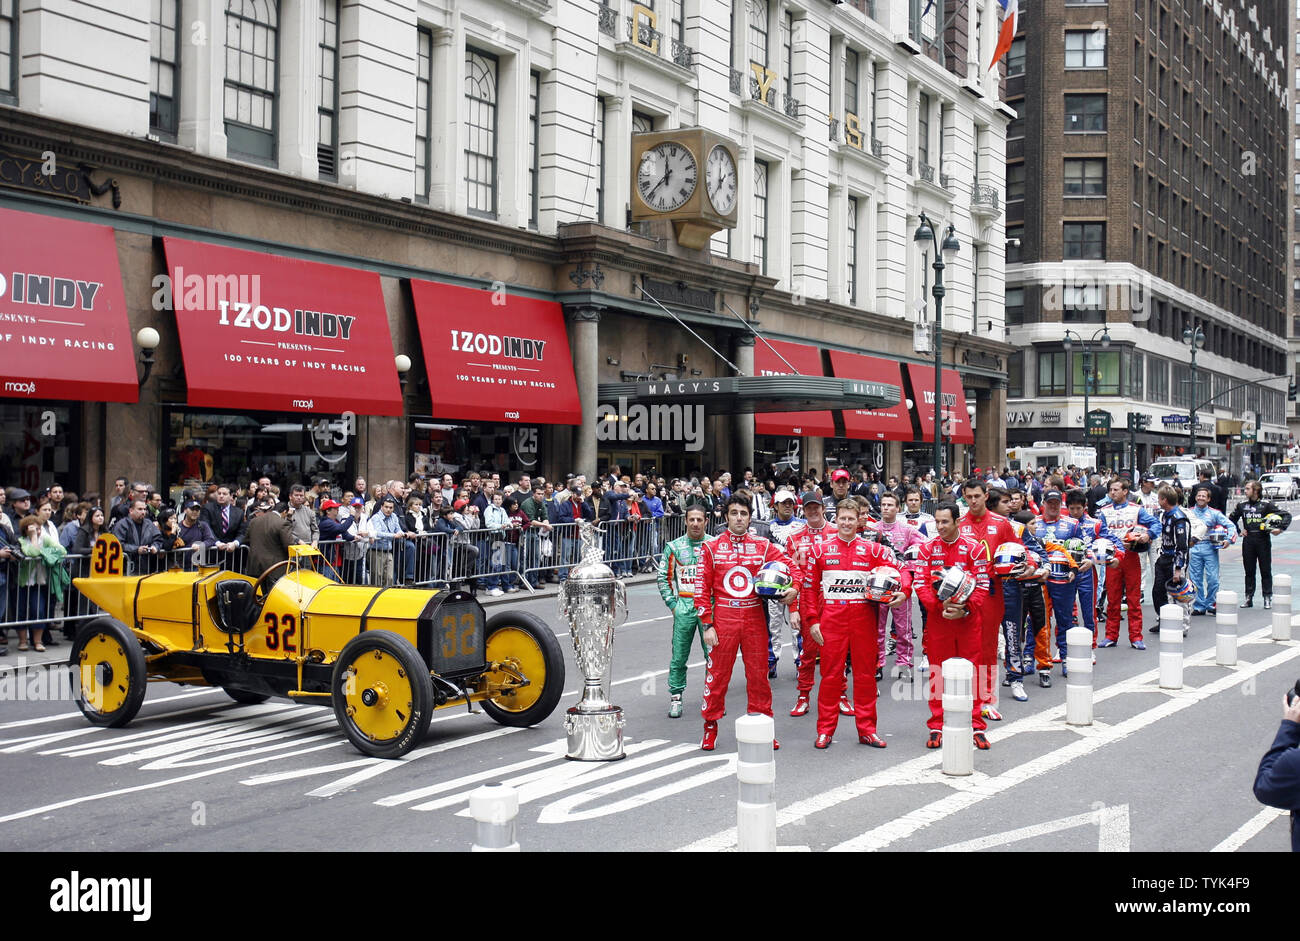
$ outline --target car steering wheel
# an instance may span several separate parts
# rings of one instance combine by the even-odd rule
[[[278,569],[282,567],[287,567],[290,560],[287,559],[276,563],[264,571],[254,583],[254,592],[256,597],[264,599],[269,590],[264,584],[270,575]]]

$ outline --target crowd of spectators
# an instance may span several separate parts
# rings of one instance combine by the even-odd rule
[[[213,554],[222,567],[257,576],[287,559],[291,544],[316,545],[339,578],[351,584],[461,584],[469,591],[497,595],[564,579],[581,552],[574,522],[584,519],[602,525],[604,558],[619,577],[654,571],[663,543],[684,531],[683,518],[688,507],[701,505],[709,515],[711,532],[722,531],[726,500],[736,491],[750,497],[756,524],[772,519],[774,493],[788,488],[799,503],[815,489],[829,506],[849,495],[863,497],[877,516],[882,495],[919,493],[925,504],[961,492],[962,474],[882,475],[859,468],[757,475],[751,470],[672,478],[624,473],[615,465],[596,479],[567,474],[563,482],[527,475],[504,481],[498,472],[470,472],[462,477],[419,475],[372,484],[358,476],[349,490],[324,477],[282,488],[267,477],[239,484],[209,483],[184,489],[176,506],[150,484],[118,477],[106,501],[99,493],[74,494],[57,484],[35,493],[19,488],[0,489],[0,623],[29,622],[15,628],[20,650],[58,644],[50,626],[87,608],[69,581],[86,573],[91,549],[100,533],[112,532],[121,542],[133,573],[156,571],[171,565],[192,566],[196,549]],[[1038,500],[1051,474],[1088,493],[1091,513],[1105,494],[1106,477],[1078,467],[1021,470],[976,468],[972,475]],[[1201,484],[1213,488],[1211,505],[1219,507],[1236,481],[1224,476]]]

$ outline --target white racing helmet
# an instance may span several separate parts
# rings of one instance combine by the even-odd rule
[[[977,583],[975,576],[955,566],[950,566],[940,571],[935,579],[933,587],[940,601],[950,601],[963,605],[972,595],[976,589]]]
[[[875,602],[887,602],[891,600],[894,593],[901,590],[901,575],[896,568],[889,566],[879,566],[869,573],[865,581],[865,592],[867,600]]]

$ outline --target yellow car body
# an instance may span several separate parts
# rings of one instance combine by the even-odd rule
[[[238,702],[255,703],[274,695],[333,706],[342,728],[361,751],[381,757],[400,757],[423,738],[432,710],[478,704],[499,723],[530,726],[547,718],[558,703],[564,680],[564,658],[552,631],[542,620],[524,612],[506,611],[489,619],[473,595],[462,591],[345,585],[335,580],[320,552],[308,546],[291,546],[289,559],[256,578],[201,565],[194,572],[174,568],[157,574],[125,575],[121,545],[112,535],[99,537],[91,556],[91,576],[74,580],[76,588],[107,613],[80,628],[69,661],[80,670],[79,708],[94,724],[124,726],[138,711],[147,681],[223,687]]]

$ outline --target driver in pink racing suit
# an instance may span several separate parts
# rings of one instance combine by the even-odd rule
[[[896,644],[895,657],[900,677],[911,681],[914,648],[911,623],[912,606],[910,601],[892,609],[880,605],[878,627],[879,641],[877,666],[881,670],[885,665],[889,618],[892,613]],[[900,572],[911,578],[910,566],[904,560],[904,554],[909,546],[922,544],[927,541],[918,528],[899,516],[899,500],[893,492],[886,492],[880,496],[881,520],[875,524],[877,531],[898,558]]]

